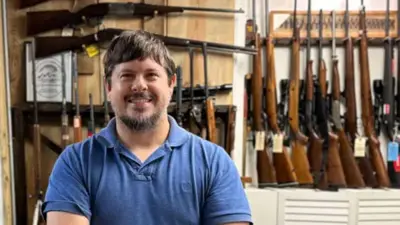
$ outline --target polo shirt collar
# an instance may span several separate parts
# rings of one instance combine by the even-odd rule
[[[183,128],[178,125],[176,121],[172,116],[168,115],[168,119],[170,124],[170,128],[169,133],[167,139],[165,143],[168,147],[174,148],[178,147],[182,145],[186,142],[189,137],[189,133]],[[116,132],[116,120],[114,116],[109,122],[105,128],[104,128],[96,135],[98,140],[104,145],[108,148],[114,148],[115,146],[119,141]]]

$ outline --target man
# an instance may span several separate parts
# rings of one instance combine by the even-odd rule
[[[68,146],[56,161],[50,178],[45,201],[42,208],[48,225],[158,225],[247,225],[251,223],[251,215],[248,203],[235,165],[222,148],[197,136],[190,133],[178,126],[176,120],[167,114],[167,108],[171,99],[176,79],[175,72],[175,65],[167,49],[161,41],[145,31],[129,31],[113,39],[104,57],[105,83],[108,94],[115,116],[106,127],[97,134],[81,142]]]

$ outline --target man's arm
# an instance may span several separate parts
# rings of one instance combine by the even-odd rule
[[[64,212],[51,211],[47,213],[47,225],[89,225],[89,222],[87,218],[83,216],[75,214]]]
[[[89,221],[91,216],[90,207],[90,199],[88,191],[85,184],[84,171],[84,165],[81,161],[81,156],[73,146],[68,146],[59,157],[56,162],[51,173],[44,203],[42,207],[43,214],[47,222],[46,225],[89,225]]]
[[[212,225],[248,225],[252,223],[250,207],[240,179],[240,177],[236,167],[232,160],[222,148],[218,147],[216,148],[215,153],[211,159],[210,178],[209,185],[203,210],[203,224]]]

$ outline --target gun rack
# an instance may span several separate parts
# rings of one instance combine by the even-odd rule
[[[21,133],[25,134],[21,138],[22,144],[23,142],[24,136],[30,138],[32,136],[31,132],[24,133],[31,130],[27,126],[33,123],[33,113],[34,107],[33,103],[26,103],[14,108],[13,119],[14,123],[20,123],[20,121],[25,121],[17,127],[20,132],[13,134],[15,138]],[[60,103],[38,103],[37,106],[38,106],[39,124],[55,124],[60,123],[60,118],[62,107]],[[96,124],[101,127],[105,125],[104,118],[104,105],[95,105],[93,108]],[[80,105],[80,113],[82,121],[82,126],[84,126],[88,123],[90,115],[90,105]],[[226,118],[229,111],[229,105],[215,105],[215,117]],[[61,152],[61,147],[57,144],[42,135],[42,142],[53,151],[58,154]],[[75,113],[75,106],[68,104],[67,107],[67,113],[69,117],[70,126],[72,127],[73,117]],[[171,104],[168,108],[168,113],[175,117],[176,106],[175,104]],[[189,102],[186,102],[182,105],[181,112],[187,112],[189,108]],[[110,108],[110,117],[114,116],[112,109]]]
[[[291,44],[293,39],[291,38],[274,38],[273,42],[276,48],[277,47],[289,47]],[[383,44],[386,39],[387,38],[368,38],[368,46],[371,47],[383,47]],[[332,38],[323,38],[322,42],[322,46],[325,47],[331,47],[332,45]],[[336,47],[343,47],[347,38],[337,38],[335,39],[336,43]],[[311,46],[315,46],[314,47],[319,45],[319,38],[311,38],[310,41]],[[300,42],[300,46],[306,47],[307,43],[307,39],[303,38],[302,38]],[[353,45],[357,46],[360,40],[360,38],[352,38],[353,42]],[[267,39],[263,37],[261,45],[265,46],[266,44]],[[246,45],[246,46],[250,46],[254,45],[254,41],[249,41]],[[398,42],[400,39],[392,39],[392,42]]]

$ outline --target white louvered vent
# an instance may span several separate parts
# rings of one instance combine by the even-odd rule
[[[345,199],[341,199],[323,198],[323,196],[319,196],[314,194],[314,196],[309,196],[309,199],[304,199],[304,195],[301,199],[293,198],[293,197],[285,199],[284,206],[284,221],[284,225],[349,225],[349,205],[350,205],[349,201]]]
[[[397,196],[391,199],[383,198],[378,198],[364,199],[360,198],[358,201],[358,225],[400,225],[400,196]]]

